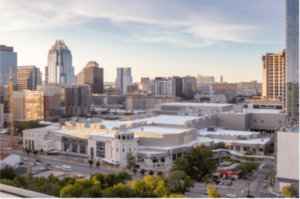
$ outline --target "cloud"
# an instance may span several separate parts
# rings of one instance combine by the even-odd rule
[[[138,41],[149,42],[171,43],[188,47],[199,47],[211,45],[217,41],[226,41],[248,43],[256,42],[260,43],[277,42],[277,36],[283,32],[280,28],[284,28],[284,25],[273,23],[280,10],[280,3],[274,5],[274,0],[269,0],[259,1],[251,0],[241,3],[240,0],[205,0],[201,1],[149,0],[142,1],[138,0],[125,1],[119,0],[63,0],[65,1],[55,0],[48,1],[36,0],[27,1],[19,0],[1,0],[0,15],[0,33],[9,31],[38,30],[44,30],[62,28],[77,28],[94,19],[107,19],[116,25],[129,24],[133,27],[141,25],[148,26],[157,31],[166,29],[175,30],[177,34],[169,35],[170,39],[163,34],[150,37],[148,33],[144,31]],[[190,40],[185,38],[185,34],[190,34],[191,40],[200,39],[195,44]],[[265,6],[268,6],[272,2],[272,9],[268,11],[269,15],[266,15]],[[94,29],[93,25],[87,28]]]

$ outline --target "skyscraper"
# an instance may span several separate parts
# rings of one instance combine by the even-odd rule
[[[60,41],[56,41],[54,46],[49,50],[48,57],[48,75],[49,73],[48,82],[50,84],[70,84],[75,83],[74,68],[72,65],[72,57],[71,52],[65,44],[63,40],[58,40]]]
[[[285,86],[283,105],[286,110],[286,115],[288,119],[292,119],[299,120],[299,0],[286,0],[286,88]]]
[[[88,63],[77,76],[77,84],[89,84],[91,88],[91,93],[102,94],[103,92],[103,68],[99,68],[98,62],[92,61]]]
[[[17,74],[17,53],[15,52],[14,51],[13,47],[9,47],[4,45],[0,45],[0,74],[3,75],[9,75],[10,73],[10,67],[12,67],[12,72],[13,74]],[[1,86],[5,85],[9,85],[9,77],[1,77]],[[13,77],[13,85],[16,86],[17,84],[17,76]]]
[[[40,69],[35,66],[19,66],[17,70],[18,78],[17,80],[18,84],[17,89],[18,87],[18,91],[29,90],[36,90],[36,86],[39,85],[41,85],[42,81],[41,83]]]
[[[279,99],[277,98],[282,98],[283,91],[285,83],[285,76],[286,68],[285,64],[286,56],[286,50],[282,50],[284,51],[276,54],[272,53],[266,53],[268,54],[262,56],[262,74],[263,82],[262,97],[271,99],[272,100]]]
[[[130,86],[132,82],[131,69],[132,68],[117,68],[117,74],[116,85],[120,90],[120,94],[123,95],[121,94],[126,94],[127,92],[127,87],[129,84]]]

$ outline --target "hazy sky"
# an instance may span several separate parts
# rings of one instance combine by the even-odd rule
[[[104,70],[104,81],[115,81],[117,67],[132,67],[133,81],[140,82],[140,77],[171,76],[181,76],[190,75],[194,76],[198,74],[214,76],[218,82],[222,74],[225,81],[232,82],[257,80],[261,83],[261,56],[268,52],[276,53],[282,51],[285,47],[285,0],[163,0],[60,0],[45,1],[41,0],[0,0],[0,44],[4,45],[13,46],[18,55],[18,65],[35,65],[43,71],[47,63],[47,53],[57,39],[63,39],[72,53],[76,74],[90,61],[96,61]]]

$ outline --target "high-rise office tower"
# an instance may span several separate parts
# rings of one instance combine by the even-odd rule
[[[132,82],[131,69],[132,68],[117,68],[117,74],[116,85],[120,90],[120,94],[123,95],[121,94],[126,94],[127,92],[127,87],[129,84],[130,86]]]
[[[285,83],[286,61],[285,63],[286,57],[286,50],[282,50],[284,51],[276,54],[271,53],[267,53],[267,54],[262,56],[262,74],[263,82],[262,97],[271,99],[272,100],[278,99],[282,98],[283,91]]]
[[[51,84],[70,84],[75,83],[74,68],[72,65],[72,57],[71,52],[65,44],[63,40],[58,40],[60,41],[56,41],[54,46],[49,50],[48,57],[48,72],[49,74],[48,79],[48,83]]]
[[[48,78],[49,75],[48,70],[48,66],[46,66],[45,69],[45,85],[47,85],[49,81]]]
[[[188,76],[186,76],[182,78],[182,96],[187,99],[193,99],[195,94],[196,94],[197,82],[196,78],[194,77]]]
[[[70,85],[65,85],[64,88],[65,109],[65,115],[68,116],[80,116],[90,114],[90,85],[85,84],[81,85],[77,84],[74,84]]]
[[[174,96],[175,94],[172,88],[173,85],[174,87],[173,81],[175,84],[175,81],[169,80],[163,80],[161,81],[155,81],[155,95],[165,95],[172,96],[172,95]]]
[[[141,80],[141,84],[147,84],[149,79],[148,77],[142,77]]]
[[[59,86],[51,85],[37,85],[37,91],[43,91],[43,110],[44,116],[43,120],[46,121],[51,121],[55,119],[59,119],[61,116],[61,89]]]
[[[223,82],[223,76],[221,76],[220,81],[221,82]]]
[[[17,80],[18,84],[17,85],[18,91],[29,90],[36,90],[36,86],[42,84],[41,80],[40,69],[35,66],[19,66],[17,70],[18,78]]]
[[[98,62],[92,61],[88,63],[77,76],[77,84],[89,84],[91,88],[91,93],[102,94],[103,92],[103,68],[99,68]]]
[[[286,0],[286,83],[285,87],[283,105],[286,111],[286,115],[288,119],[292,119],[299,120],[299,0]]]
[[[14,51],[13,47],[9,47],[4,45],[0,45],[0,74],[3,75],[9,75],[10,73],[10,67],[12,67],[12,72],[13,74],[17,74],[17,53],[15,52]],[[9,85],[9,77],[1,77],[1,85]],[[13,85],[16,86],[17,84],[17,76],[13,77]]]

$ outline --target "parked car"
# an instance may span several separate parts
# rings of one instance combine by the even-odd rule
[[[19,165],[23,165],[24,163],[25,162],[20,162]]]
[[[45,164],[48,166],[52,166],[53,165],[49,163]]]
[[[226,197],[231,198],[235,198],[237,197],[233,194],[227,194]]]
[[[22,158],[22,160],[27,161],[27,158]]]
[[[223,183],[221,180],[219,184],[220,185],[221,185],[222,187]]]
[[[206,189],[202,189],[202,193],[205,195],[209,195],[208,194]]]
[[[36,162],[43,162],[39,159],[36,159]]]
[[[41,165],[41,163],[40,162],[36,162],[36,165]]]
[[[232,184],[231,180],[230,182],[227,183],[227,186],[231,186]]]
[[[56,169],[61,169],[61,167],[59,166],[55,166]]]
[[[43,168],[41,168],[39,169],[43,171],[47,169],[45,167],[41,167]]]
[[[265,188],[268,186],[267,183],[264,183],[263,186]]]

